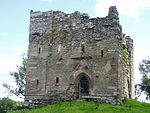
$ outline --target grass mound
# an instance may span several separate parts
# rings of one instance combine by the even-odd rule
[[[26,110],[22,110],[11,112],[8,113],[150,113],[150,104],[146,103],[142,103],[135,100],[126,100],[125,102],[120,105],[115,105],[100,103],[89,102],[83,101],[79,102],[75,101],[71,102],[59,102],[55,104],[42,107],[35,109]]]

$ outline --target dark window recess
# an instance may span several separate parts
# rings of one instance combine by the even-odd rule
[[[124,44],[122,44],[124,50],[125,48],[126,50],[126,45]]]
[[[128,79],[127,78],[128,89],[130,88],[130,83]]]
[[[129,52],[129,57],[131,57],[131,53],[132,55],[131,51],[127,51]]]
[[[36,84],[39,85],[39,80],[37,80]]]
[[[62,61],[63,59],[64,58],[59,58],[59,61]]]
[[[81,44],[81,50],[84,54],[85,50],[85,45],[83,44]]]
[[[96,76],[96,78],[99,78],[99,76]]]
[[[41,36],[40,35],[40,33],[38,32],[36,32],[31,35]]]
[[[56,77],[56,83],[59,83],[59,77]]]
[[[38,52],[40,55],[41,51],[41,48],[39,48]]]
[[[101,57],[103,57],[104,53],[103,49],[102,51],[101,49]]]
[[[113,61],[115,61],[115,58],[112,58]]]
[[[88,69],[88,66],[85,66],[85,69]]]

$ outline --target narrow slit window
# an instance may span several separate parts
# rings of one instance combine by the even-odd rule
[[[84,54],[85,50],[85,42],[82,42],[81,45],[81,50]]]
[[[102,51],[101,49],[101,57],[103,57],[104,53],[103,49]]]
[[[39,85],[39,80],[37,80],[36,84]]]
[[[39,55],[41,52],[41,48],[39,48],[38,51]]]
[[[56,77],[56,83],[59,83],[59,77]]]

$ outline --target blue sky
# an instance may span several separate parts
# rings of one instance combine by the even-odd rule
[[[90,17],[98,17],[96,16],[102,17],[107,15],[109,6],[114,5],[116,5],[119,12],[120,20],[120,22],[123,28],[123,32],[132,37],[134,41],[134,55],[135,77],[135,82],[138,83],[140,78],[140,72],[138,71],[138,67],[139,61],[140,63],[142,59],[147,59],[150,54],[150,34],[149,36],[150,30],[150,0],[94,0],[1,0],[0,3],[0,97],[2,97],[6,95],[3,88],[2,87],[2,83],[6,83],[14,85],[13,79],[9,76],[9,72],[15,70],[17,64],[18,66],[21,62],[21,56],[23,52],[27,53],[28,46],[29,22],[30,10],[38,11],[59,10],[63,11],[67,13],[71,13],[75,11],[79,11],[84,13],[88,13]],[[17,98],[13,97],[11,97],[15,99]]]

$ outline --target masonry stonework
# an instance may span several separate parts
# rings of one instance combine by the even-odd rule
[[[29,107],[36,106],[42,104],[50,104],[54,101],[62,101],[82,99],[92,101],[102,102],[116,104],[120,102],[125,98],[134,98],[133,67],[133,40],[129,36],[125,36],[119,23],[119,16],[117,10],[115,6],[110,6],[108,16],[101,18],[90,18],[87,14],[76,11],[76,12],[69,14],[59,11],[38,12],[31,11],[30,14],[29,46],[28,53],[28,59],[26,79],[25,98],[25,105]]]

